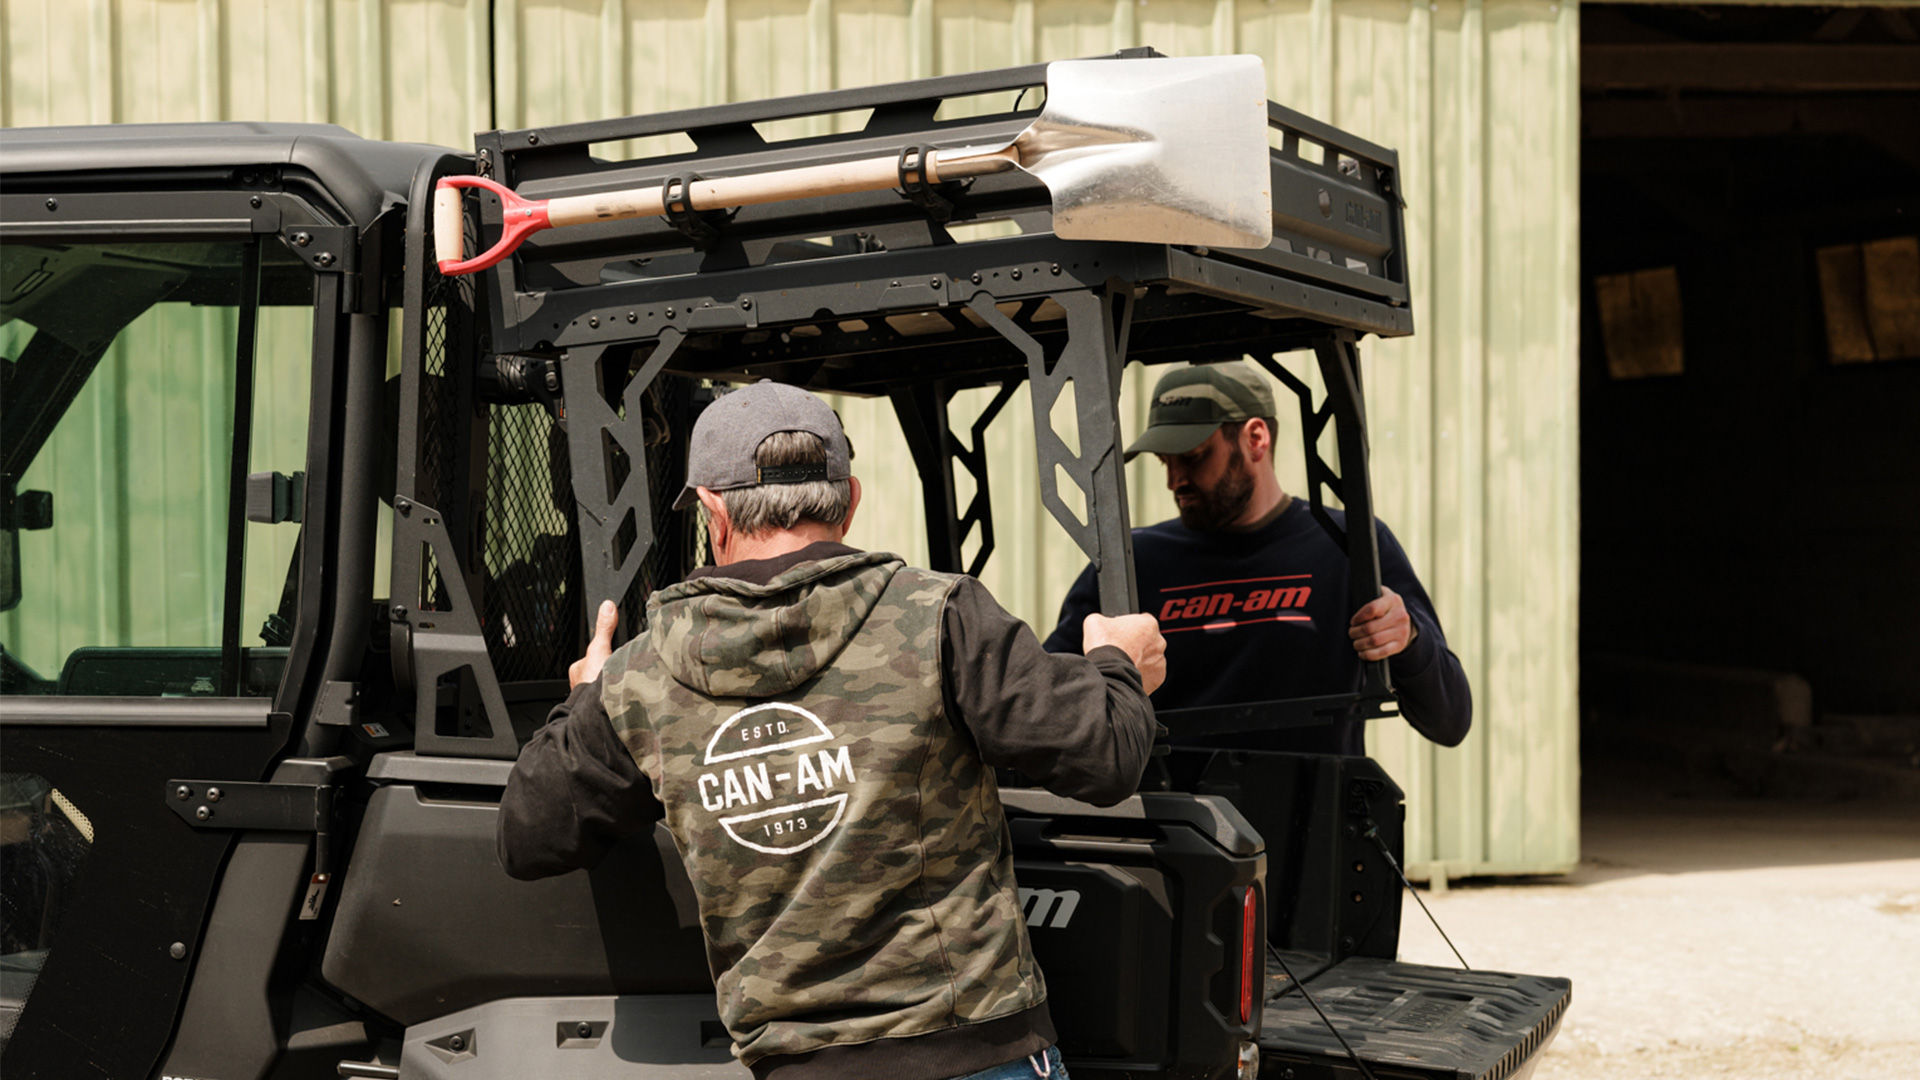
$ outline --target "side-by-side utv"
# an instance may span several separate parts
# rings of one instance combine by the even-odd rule
[[[919,474],[933,569],[978,573],[995,549],[984,435],[1025,384],[1042,502],[1096,568],[1104,610],[1136,604],[1116,405],[1123,368],[1248,354],[1299,395],[1313,505],[1338,497],[1356,598],[1378,590],[1358,341],[1413,332],[1394,153],[1269,103],[1272,241],[1265,249],[1062,238],[1043,181],[1018,168],[939,183],[908,166],[929,148],[1006,144],[1039,115],[1044,66],[648,116],[480,135],[471,151],[363,140],[332,126],[237,123],[0,131],[0,1070],[9,1080],[736,1079],[683,870],[666,837],[619,849],[594,871],[521,883],[495,861],[497,804],[519,747],[561,698],[594,601],[618,597],[630,637],[650,594],[704,560],[698,520],[670,508],[697,412],[728,386],[761,379],[890,400]],[[1528,1074],[1568,1006],[1567,980],[1399,964],[1401,791],[1370,759],[1182,749],[1158,757],[1140,794],[1108,810],[1004,785],[1027,921],[1074,1077],[1499,1080]],[[884,156],[901,159],[897,187],[550,228],[483,273],[446,277],[436,268],[433,193],[441,177],[475,173],[538,200]],[[1394,711],[1386,667],[1373,664],[1353,693],[1165,716],[1179,731],[1224,733]],[[477,252],[502,232],[501,201],[471,194],[450,226]],[[859,130],[775,141],[766,124],[870,109]],[[1319,393],[1273,358],[1311,349]],[[1337,469],[1315,449],[1332,430]]]

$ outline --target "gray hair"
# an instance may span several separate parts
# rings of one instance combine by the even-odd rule
[[[804,520],[837,527],[846,520],[851,504],[851,488],[848,480],[818,480],[789,484],[765,484],[719,491],[733,528],[746,537],[770,531],[791,529]],[[755,451],[754,463],[762,468],[826,463],[826,447],[818,436],[805,431],[783,431],[770,434]]]

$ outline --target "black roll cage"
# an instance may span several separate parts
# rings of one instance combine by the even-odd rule
[[[1203,362],[1246,352],[1298,396],[1312,513],[1350,556],[1352,595],[1371,599],[1381,586],[1376,529],[1337,527],[1324,506],[1329,492],[1343,502],[1350,522],[1373,522],[1358,338],[1412,333],[1396,154],[1269,102],[1275,241],[1260,251],[1062,240],[1048,233],[1049,192],[1020,172],[936,187],[817,198],[704,215],[673,214],[541,232],[483,276],[467,302],[498,353],[557,368],[563,401],[549,402],[566,427],[586,597],[627,597],[656,538],[644,396],[663,375],[728,384],[771,378],[826,392],[889,397],[920,476],[933,569],[978,573],[995,546],[983,436],[1022,380],[1030,384],[1041,501],[1096,569],[1101,610],[1119,614],[1138,606],[1116,404],[1125,363]],[[999,71],[583,124],[483,133],[477,137],[477,169],[528,197],[549,198],[655,184],[734,174],[867,157],[908,148],[1011,140],[1035,114],[1021,95],[1046,81],[1044,64]],[[431,711],[441,675],[473,676],[490,732],[449,739],[419,720],[421,751],[511,757],[517,752],[501,687],[486,663],[478,611],[453,573],[429,621],[395,614],[396,663],[410,637],[416,704]],[[1222,733],[1392,713],[1393,695],[1385,662],[1373,662],[1353,693],[1169,713],[1183,732]],[[396,582],[405,557],[470,568],[441,511],[409,492],[403,471],[396,530]],[[870,110],[857,131],[771,142],[768,123]],[[615,143],[657,136],[684,136],[695,151],[621,161],[597,156]],[[430,251],[427,189],[416,184],[406,244],[410,266]],[[998,387],[964,437],[953,430],[948,407],[961,390]],[[1311,348],[1325,389],[1323,401],[1274,357]],[[485,195],[466,223],[470,238],[490,243],[501,224],[499,201]],[[1072,385],[1077,450],[1052,425],[1053,408]],[[1010,220],[1021,234],[962,241],[967,225]],[[419,437],[418,393],[402,412],[403,461]],[[981,115],[943,120],[943,105],[961,98],[989,108]],[[956,502],[956,467],[970,475],[976,493],[965,508]],[[1062,498],[1061,477],[1084,496],[1085,521]],[[1330,424],[1338,447],[1338,469],[1317,451]],[[638,613],[623,611],[625,637]]]

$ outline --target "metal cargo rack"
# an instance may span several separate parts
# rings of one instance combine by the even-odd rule
[[[1039,114],[1047,66],[1035,66],[598,122],[480,134],[476,169],[528,198],[546,199],[760,172],[898,154],[900,189],[581,225],[538,233],[480,279],[491,345],[483,366],[517,365],[560,389],[546,399],[565,424],[586,597],[628,597],[655,543],[663,479],[647,455],[673,452],[686,433],[665,431],[646,394],[663,376],[731,383],[771,378],[826,392],[890,397],[921,477],[933,569],[977,573],[994,549],[983,434],[1022,380],[1030,382],[1042,502],[1097,569],[1103,611],[1133,611],[1137,602],[1116,404],[1124,364],[1202,361],[1248,353],[1298,396],[1313,512],[1351,555],[1354,596],[1375,596],[1380,578],[1374,529],[1339,529],[1321,505],[1334,492],[1353,521],[1372,521],[1357,343],[1361,336],[1412,333],[1396,154],[1268,102],[1274,241],[1262,250],[1063,240],[1050,233],[1049,189],[1020,171],[927,187],[909,168],[929,148],[1007,143]],[[1393,708],[1385,663],[1370,664],[1358,694],[1219,710],[1183,718],[1182,729],[1198,733],[1274,725],[1279,714],[1379,716]],[[962,389],[1000,387],[969,432],[954,432],[947,405]],[[1274,357],[1301,348],[1313,349],[1326,390],[1322,402]],[[485,195],[469,225],[488,243],[502,225],[499,200]],[[1049,417],[1071,383],[1078,439],[1062,439]],[[621,158],[632,139],[691,146],[682,152]],[[414,214],[410,251],[430,251],[428,214]],[[955,499],[955,467],[971,473],[976,495],[964,508]],[[1060,497],[1062,473],[1085,497],[1084,521]],[[1315,449],[1330,423],[1338,439],[1338,470]],[[511,756],[512,740],[497,737],[478,753]],[[790,128],[829,133],[779,139]],[[1116,56],[1159,56],[1149,48]]]
[[[1208,320],[1208,346],[1289,341],[1297,348],[1328,327],[1392,337],[1412,333],[1395,153],[1269,102],[1274,240],[1265,250],[1212,250],[1164,245],[1063,242],[1047,233],[1048,189],[1018,170],[949,185],[781,202],[714,214],[608,222],[537,234],[491,274],[497,348],[507,353],[647,340],[667,331],[735,333],[730,363],[712,369],[742,377],[798,367],[823,391],[870,393],[900,380],[894,350],[910,347],[931,378],[963,374],[988,382],[1000,376],[963,347],[994,335],[955,324],[952,336],[884,330],[837,331],[822,316],[942,310],[966,304],[983,291],[1004,300],[1103,286],[1115,277],[1150,289],[1135,313],[1130,359],[1176,359],[1196,320]],[[1046,64],[607,121],[481,134],[477,140],[479,170],[527,197],[544,199],[892,155],[911,148],[1003,144],[1039,115]],[[693,149],[678,154],[613,161],[594,154],[621,141],[662,137],[690,141]],[[1027,235],[955,245],[955,229],[1009,218]],[[770,141],[775,124],[826,127],[865,112],[859,130]],[[823,332],[803,341],[748,332],[805,325]],[[947,108],[979,114],[947,118]],[[1145,48],[1120,57],[1159,55]]]

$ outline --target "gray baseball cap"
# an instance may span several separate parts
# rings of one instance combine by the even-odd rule
[[[824,400],[799,387],[769,381],[752,384],[721,395],[702,411],[691,436],[686,482],[673,507],[678,511],[696,503],[698,487],[721,491],[759,485],[845,480],[850,476],[850,446],[837,415]],[[827,448],[826,464],[759,468],[753,458],[761,443],[774,432],[801,431],[817,435]]]
[[[1240,361],[1199,365],[1176,369],[1163,376],[1154,387],[1147,428],[1124,452],[1127,461],[1142,453],[1181,455],[1196,448],[1224,423],[1276,416],[1274,399],[1265,373],[1251,361]]]

